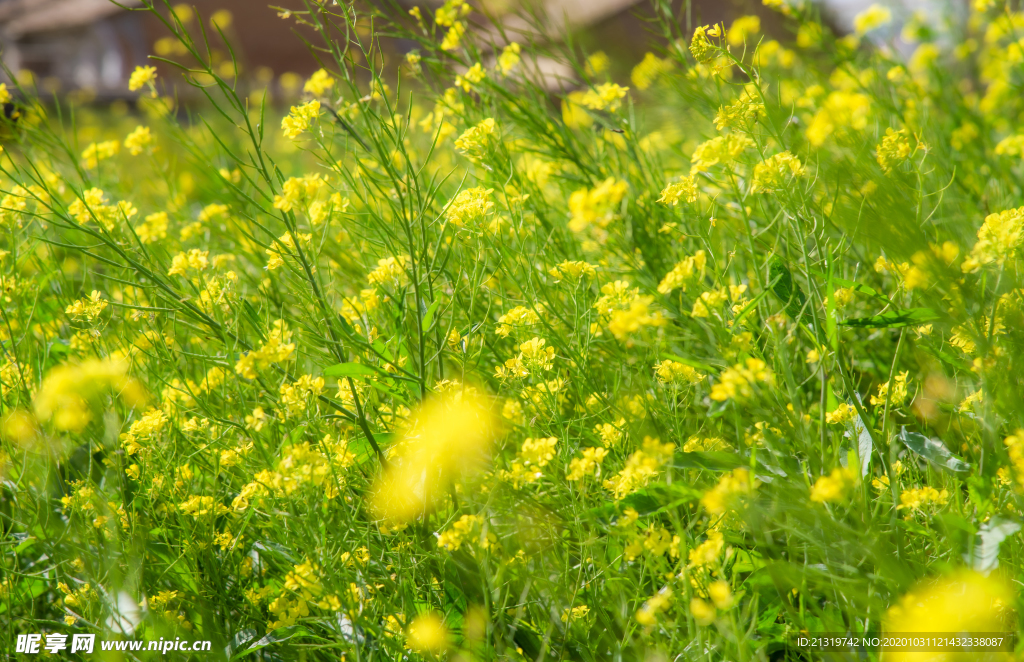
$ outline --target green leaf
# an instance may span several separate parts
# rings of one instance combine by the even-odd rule
[[[440,303],[440,299],[430,304],[423,317],[422,326],[425,332],[430,327]]]
[[[931,308],[913,308],[900,311],[893,311],[869,317],[846,319],[841,325],[862,328],[895,328],[922,325],[940,319],[939,315]]]
[[[896,437],[913,452],[937,466],[959,473],[967,473],[970,469],[970,465],[951,453],[940,440],[926,437],[918,433],[909,432],[904,427]]]
[[[774,283],[771,291],[786,305],[786,310],[790,317],[796,319],[806,303],[806,298],[799,286],[794,282],[791,272],[780,257],[776,256],[771,260],[769,271],[769,280]]]
[[[373,367],[360,363],[348,362],[329,366],[322,372],[325,376],[345,378],[348,377],[356,377],[375,376],[379,375],[379,371]]]

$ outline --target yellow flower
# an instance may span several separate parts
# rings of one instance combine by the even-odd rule
[[[450,529],[438,534],[437,543],[438,547],[450,551],[457,551],[464,542],[478,542],[485,550],[497,541],[493,534],[488,534],[485,538],[480,532],[484,521],[480,516],[472,515],[463,515]]]
[[[856,15],[854,19],[854,27],[857,35],[863,35],[871,31],[891,22],[892,18],[892,12],[886,7],[879,4],[873,4],[865,10]]]
[[[719,609],[725,610],[731,608],[733,601],[733,597],[730,585],[725,581],[719,580],[711,583],[708,587],[708,592],[711,599],[715,606]]]
[[[698,250],[694,255],[688,257],[676,264],[674,268],[662,279],[657,289],[660,294],[668,294],[677,289],[681,289],[685,292],[689,283],[703,279],[706,266],[706,253],[702,250]]]
[[[147,397],[141,384],[127,374],[129,365],[122,359],[109,358],[88,360],[78,364],[65,364],[52,369],[46,376],[33,401],[33,409],[38,420],[42,422],[53,420],[54,426],[59,430],[78,432],[85,428],[92,417],[90,404],[108,389],[114,390],[129,407],[142,403]]]
[[[708,532],[707,540],[691,550],[688,555],[688,568],[701,568],[713,566],[715,565],[724,547],[724,538],[721,532],[712,530]]]
[[[680,200],[684,200],[689,203],[695,203],[698,198],[699,190],[694,176],[688,176],[683,178],[678,182],[668,184],[661,192],[661,197],[656,201],[661,203],[670,204],[676,206]]]
[[[604,51],[596,51],[587,57],[585,65],[585,71],[588,75],[593,76],[603,73],[610,67],[610,59]]]
[[[457,49],[465,32],[466,27],[464,22],[460,21],[455,21],[446,33],[441,44],[441,49],[445,51],[452,51]]]
[[[841,425],[846,423],[852,421],[857,414],[855,408],[847,403],[841,403],[831,412],[826,413],[826,422],[829,424],[837,424]]]
[[[0,104],[5,104],[11,101],[12,97],[5,83],[0,83]]]
[[[371,507],[376,516],[386,522],[407,522],[428,511],[436,498],[443,497],[451,480],[478,467],[486,457],[498,429],[498,420],[487,401],[466,391],[456,398],[450,396],[425,402],[411,416],[407,425],[400,433],[386,470],[374,487],[371,499]]]
[[[521,45],[513,41],[504,48],[498,58],[497,65],[502,75],[507,75],[520,63]]]
[[[335,79],[329,75],[327,71],[323,69],[319,69],[304,83],[303,91],[317,97],[322,97],[335,85]]]
[[[1016,593],[994,574],[988,577],[970,570],[960,570],[946,576],[924,580],[889,608],[883,620],[883,634],[925,632],[952,636],[964,632],[1002,632],[1005,626],[1004,616],[1016,599]],[[910,662],[916,660],[954,659],[943,654],[908,652],[887,653],[886,658],[895,662]]]
[[[690,176],[694,175],[701,171],[705,171],[718,164],[727,164],[738,158],[744,150],[754,146],[754,142],[749,138],[743,135],[730,133],[724,136],[718,136],[697,146],[691,158],[691,164]]]
[[[125,138],[124,145],[131,155],[135,156],[140,154],[150,145],[155,141],[149,128],[144,126],[139,126]]]
[[[580,99],[580,103],[584,106],[592,110],[604,110],[615,111],[620,107],[621,101],[626,95],[629,88],[623,87],[613,83],[606,83],[597,86],[595,89],[587,91]]]
[[[695,29],[690,46],[690,50],[696,61],[701,64],[706,64],[714,58],[716,53],[716,48],[707,37],[719,27],[717,25],[709,31],[709,26],[705,25]]]
[[[906,129],[895,131],[890,127],[886,129],[886,134],[876,148],[877,161],[885,173],[889,173],[896,167],[907,161],[912,150]]]
[[[830,476],[818,478],[811,490],[810,497],[811,501],[818,503],[841,501],[845,496],[847,491],[857,483],[856,477],[849,469],[842,467],[833,470]]]
[[[320,102],[317,100],[313,100],[305,104],[291,107],[289,115],[285,116],[282,120],[281,126],[284,134],[287,138],[294,140],[310,128],[312,122],[320,116]]]
[[[473,86],[483,81],[486,77],[486,72],[481,64],[478,61],[463,74],[456,77],[455,86],[462,88],[464,92],[472,92]]]
[[[700,598],[693,598],[690,603],[690,612],[697,624],[704,626],[708,625],[714,621],[717,613],[715,606]]]
[[[585,279],[589,280],[596,276],[596,267],[584,261],[574,261],[566,260],[547,271],[550,275],[559,281],[570,281],[574,283]]]
[[[582,188],[572,193],[569,200],[569,209],[572,215],[568,228],[574,232],[581,232],[591,225],[596,225],[600,228],[606,228],[615,217],[623,199],[628,191],[628,183],[612,178],[608,178],[592,189]]]
[[[417,616],[409,625],[406,631],[406,641],[409,648],[417,652],[435,654],[441,654],[449,645],[449,637],[448,630],[440,616],[435,613],[431,612]]]
[[[720,516],[732,509],[740,498],[750,493],[752,489],[749,472],[746,468],[740,467],[724,475],[716,486],[704,494],[701,499],[702,506],[713,516]]]
[[[455,140],[455,148],[472,160],[480,160],[485,156],[487,149],[494,143],[497,124],[493,118],[488,118],[468,129]]]
[[[869,98],[863,93],[840,90],[830,93],[811,120],[805,134],[813,147],[820,147],[832,134],[844,129],[860,130],[866,127],[871,107]]]
[[[924,506],[933,505],[945,505],[949,499],[949,495],[948,491],[944,489],[940,491],[930,486],[925,486],[920,488],[904,490],[900,494],[900,505],[896,508],[899,510],[908,509],[912,511],[917,510],[922,510]]]
[[[1001,267],[1024,241],[1024,206],[1018,208],[988,215],[978,232],[978,239],[969,256],[962,264],[962,270],[966,273],[978,271],[984,265],[994,263]]]
[[[671,604],[673,594],[671,589],[666,586],[644,603],[636,613],[635,617],[638,623],[649,628],[655,625],[657,617],[668,608]]]
[[[604,481],[603,486],[613,493],[614,499],[618,501],[647,485],[660,474],[662,468],[670,459],[676,447],[670,443],[662,444],[658,438],[645,437],[641,450],[634,452],[627,460],[625,467],[614,477]]]
[[[291,339],[292,333],[283,320],[276,320],[266,341],[259,349],[249,351],[238,360],[235,367],[236,373],[247,379],[255,379],[257,375],[257,369],[264,369],[272,364],[287,361],[294,354],[295,344],[287,342]]]
[[[741,401],[751,398],[757,385],[761,384],[771,386],[774,382],[774,373],[769,369],[764,361],[754,358],[747,358],[744,364],[737,364],[723,371],[718,380],[712,387],[710,396],[712,400],[723,401],[731,399]]]
[[[672,69],[672,64],[670,60],[660,58],[649,52],[644,55],[643,60],[634,67],[631,73],[631,81],[638,90],[645,90],[651,87],[662,75]]]
[[[111,158],[119,153],[121,145],[120,141],[114,140],[97,143],[92,143],[83,151],[81,155],[84,165],[88,169],[93,169],[97,168],[100,161]]]
[[[576,481],[581,480],[586,476],[594,476],[599,477],[602,463],[608,453],[608,449],[597,447],[583,448],[581,457],[573,458],[570,463],[570,467],[566,477],[570,481]]]
[[[895,376],[891,381],[879,385],[877,395],[870,398],[871,404],[875,406],[884,406],[888,398],[889,406],[895,408],[903,405],[908,395],[908,391],[907,380],[909,375],[909,371],[903,371]]]
[[[774,155],[762,163],[757,164],[754,169],[754,175],[751,192],[771,192],[781,188],[786,184],[788,177],[799,177],[804,175],[806,171],[799,159],[787,151],[785,151]]]
[[[80,299],[74,302],[65,309],[65,313],[71,316],[74,321],[93,321],[109,304],[100,298],[102,296],[100,292],[94,290],[88,298]]]
[[[669,360],[664,360],[655,365],[654,370],[656,379],[663,384],[698,384],[706,378],[706,375],[699,373],[695,369],[688,365]]]
[[[129,91],[137,91],[147,85],[151,85],[157,76],[155,66],[137,66],[132,73],[129,80]]]
[[[444,211],[446,221],[458,227],[473,226],[481,226],[488,215],[492,214],[495,204],[489,199],[494,189],[486,189],[482,187],[475,187],[460,191]]]
[[[561,615],[561,621],[564,623],[568,623],[586,618],[590,611],[589,607],[586,604],[571,608],[566,608]]]
[[[759,34],[761,27],[760,17],[753,15],[748,15],[737,18],[732,24],[727,33],[727,40],[730,46],[737,47],[741,47],[746,41],[748,36]]]

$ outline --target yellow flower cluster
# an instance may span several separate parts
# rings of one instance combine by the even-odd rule
[[[895,408],[903,405],[908,395],[908,387],[907,383],[909,371],[903,371],[894,376],[892,380],[879,385],[877,395],[871,396],[870,403],[875,406],[885,406],[887,401],[890,407]]]
[[[570,481],[578,481],[587,476],[591,476],[600,477],[601,466],[608,453],[607,448],[593,447],[583,448],[580,457],[573,458],[570,462],[569,470],[566,477]]]
[[[497,124],[493,118],[487,118],[464,132],[455,142],[455,148],[470,159],[476,161],[481,160],[486,156],[489,149],[494,145],[496,138]]]
[[[939,506],[944,505],[948,502],[950,494],[944,489],[940,491],[930,486],[924,486],[920,488],[905,490],[900,493],[900,504],[897,509],[921,510],[926,506],[932,505]]]
[[[754,146],[754,142],[745,135],[737,134],[729,134],[724,136],[718,136],[698,145],[695,149],[691,158],[691,164],[690,175],[692,176],[700,172],[709,170],[713,166],[721,164],[728,164],[737,159],[745,150]]]
[[[613,83],[605,83],[597,86],[592,90],[588,90],[580,99],[580,103],[584,106],[592,110],[602,110],[615,111],[620,107],[622,99],[624,99],[629,89]]]
[[[811,490],[810,499],[816,503],[835,502],[843,500],[850,489],[858,483],[857,478],[849,469],[842,467],[833,470],[829,476],[823,476],[817,479]]]
[[[294,140],[298,138],[301,134],[309,129],[314,121],[321,115],[321,103],[317,100],[313,100],[305,104],[291,107],[289,115],[285,116],[282,120],[281,126],[284,134],[287,138]]]
[[[313,377],[309,375],[304,375],[291,384],[282,384],[280,388],[280,403],[285,406],[285,419],[297,416],[305,412],[310,397],[315,398],[323,393],[325,382],[323,377]]]
[[[468,226],[472,227],[481,225],[488,215],[492,214],[494,209],[494,203],[490,198],[493,189],[486,189],[482,187],[473,187],[459,192],[445,210],[445,217],[448,223],[461,228]]]
[[[896,131],[891,128],[886,128],[886,133],[876,148],[876,159],[883,171],[888,174],[896,167],[906,162],[911,155],[912,149],[907,130],[903,129]]]
[[[45,422],[52,420],[55,428],[62,431],[81,432],[92,419],[91,404],[103,393],[109,389],[117,393],[124,402],[130,406],[141,404],[147,397],[142,385],[128,374],[129,363],[121,359],[109,358],[87,360],[77,364],[66,364],[52,369],[45,377],[33,401],[34,412],[39,421]]]
[[[132,423],[127,432],[120,435],[120,439],[127,455],[131,456],[141,451],[148,450],[142,443],[152,440],[162,431],[169,419],[165,412],[159,409],[151,408],[138,419]]]
[[[647,485],[660,474],[662,467],[670,460],[676,446],[671,443],[662,444],[658,438],[647,437],[644,439],[641,449],[636,451],[628,458],[625,466],[617,475],[604,481],[603,486],[613,494],[614,499],[618,501]]]
[[[1018,208],[990,214],[985,219],[977,235],[978,239],[967,259],[962,263],[962,271],[967,272],[975,272],[985,265],[993,263],[1001,268],[1024,241],[1024,206]]]
[[[693,176],[687,176],[682,178],[679,182],[670,183],[661,191],[661,197],[656,201],[676,206],[682,199],[689,203],[693,203],[697,201],[699,193],[699,189],[697,185],[696,180]]]
[[[257,370],[262,370],[275,363],[279,363],[289,360],[295,352],[295,344],[288,342],[291,338],[292,334],[284,320],[275,321],[266,341],[259,349],[249,351],[237,360],[235,372],[245,378],[254,380],[258,375]]]
[[[379,259],[376,268],[367,275],[368,282],[374,285],[382,285],[391,288],[396,289],[400,287],[409,280],[406,268],[410,261],[408,254]]]
[[[725,514],[737,506],[738,501],[750,493],[754,487],[748,470],[742,467],[725,474],[713,488],[705,493],[701,498],[701,504],[710,514],[717,517]]]
[[[695,369],[688,365],[670,360],[664,360],[655,365],[654,369],[655,377],[660,383],[668,385],[679,385],[683,384],[692,385],[698,384],[706,378],[705,374],[700,373]]]
[[[712,387],[710,398],[719,402],[729,400],[743,401],[752,398],[759,385],[770,386],[774,384],[774,374],[762,359],[748,358],[744,363],[735,365],[723,371],[719,378]]]
[[[463,515],[449,529],[437,535],[437,547],[450,551],[455,551],[461,548],[463,542],[475,542],[483,549],[488,549],[497,542],[496,536],[492,533],[483,534],[483,518],[476,515]]]
[[[88,298],[83,298],[75,301],[65,309],[65,313],[71,316],[74,321],[92,321],[98,317],[101,312],[107,308],[109,304],[101,298],[102,294],[98,291],[93,290]]]
[[[595,225],[602,229],[607,227],[616,217],[622,201],[628,192],[628,185],[623,181],[612,178],[608,178],[592,189],[582,188],[575,191],[571,194],[569,201],[569,208],[571,216],[568,228],[574,232],[582,232],[590,226]]]
[[[693,255],[685,258],[677,264],[660,282],[657,289],[660,294],[668,294],[677,289],[681,289],[685,292],[688,284],[704,278],[707,261],[706,254],[703,250],[699,250]]]
[[[335,85],[335,80],[325,69],[319,69],[304,83],[303,91],[317,97],[322,97]]]
[[[558,281],[566,281],[577,283],[585,279],[588,280],[596,277],[596,267],[584,261],[576,261],[566,260],[547,271],[549,274]]]
[[[523,306],[516,306],[499,317],[495,332],[498,335],[502,337],[508,337],[509,335],[528,328],[539,323],[540,319],[536,312]]]
[[[782,188],[790,177],[801,177],[807,172],[800,160],[788,151],[784,151],[770,157],[763,162],[756,165],[754,169],[754,176],[751,188],[752,192],[772,192]]]
[[[631,80],[635,87],[640,90],[648,90],[664,74],[668,72],[673,68],[671,60],[657,57],[654,53],[646,52],[641,62],[634,67],[631,72]]]

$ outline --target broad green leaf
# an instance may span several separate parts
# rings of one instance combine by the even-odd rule
[[[914,308],[900,311],[893,311],[869,317],[848,319],[840,323],[845,326],[864,328],[896,328],[926,324],[941,318],[932,308]]]
[[[954,472],[963,473],[970,471],[970,465],[951,453],[941,441],[926,437],[918,433],[906,431],[904,427],[896,437],[910,450],[937,466],[942,467]]]

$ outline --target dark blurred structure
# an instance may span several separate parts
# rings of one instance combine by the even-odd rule
[[[157,16],[141,8],[142,0],[119,0],[120,7],[110,0],[0,0],[0,43],[4,65],[24,80],[27,72],[44,93],[86,90],[100,101],[132,96],[128,90],[128,78],[136,66],[153,63],[146,57],[152,54],[188,64],[189,58]],[[233,73],[226,45],[211,26],[211,18],[223,29],[241,66],[241,76],[260,87],[273,83],[287,93],[295,91],[301,80],[320,67],[301,37],[316,41],[309,30],[303,34],[293,17],[283,16],[265,0],[187,0],[174,8],[195,38],[201,38],[200,21],[210,41],[214,64],[226,78]],[[590,51],[605,50],[620,72],[627,72],[650,47],[653,10],[648,0],[541,0],[534,5],[549,38],[563,33],[570,25],[578,31],[576,40]],[[692,0],[687,12],[684,0],[674,0],[675,14],[686,32],[694,26],[724,21],[728,24],[739,15],[759,14],[765,34],[785,39],[778,16],[757,0]],[[524,0],[477,0],[491,15],[497,16],[512,34],[539,36],[514,14]],[[870,3],[866,0],[820,0],[823,7],[851,11]],[[443,0],[398,0],[403,5],[439,6]],[[165,82],[173,71],[168,65],[157,65]],[[398,56],[413,44],[391,43]],[[298,7],[298,0],[277,0]],[[188,90],[179,86],[179,93],[189,94]],[[0,82],[7,78],[0,71]]]
[[[119,0],[120,7],[109,0],[0,0],[0,45],[5,66],[13,72],[30,72],[40,88],[49,91],[89,90],[102,99],[128,96],[128,79],[136,66],[154,64],[146,58],[152,54],[187,63],[188,58],[158,17],[142,9],[140,0]],[[243,73],[266,84],[286,71],[304,78],[319,67],[303,41],[293,33],[294,21],[284,21],[265,0],[192,0],[176,7],[193,36],[201,40],[200,20],[210,41],[214,63],[230,61],[228,49],[210,23],[212,17],[227,35]],[[167,65],[160,65],[161,73],[172,73]],[[196,18],[188,7],[194,7],[201,19]]]

